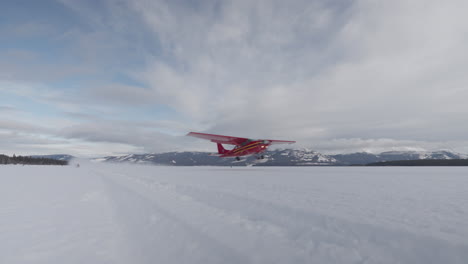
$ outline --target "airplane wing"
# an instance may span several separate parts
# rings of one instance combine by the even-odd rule
[[[291,144],[296,143],[296,141],[292,141],[278,140],[267,140],[265,141],[269,141],[271,145],[276,144]]]
[[[191,132],[186,135],[199,138],[209,140],[216,143],[227,144],[235,145],[239,145],[246,141],[250,140],[246,138],[228,136],[200,133],[195,132]]]

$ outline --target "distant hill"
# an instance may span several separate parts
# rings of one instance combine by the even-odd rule
[[[367,164],[366,166],[468,166],[468,159],[438,159],[430,160],[432,159],[427,159],[425,160],[405,160],[395,161],[379,162]]]
[[[363,153],[359,153],[328,155],[305,149],[299,150],[287,149],[281,150],[273,150],[265,152],[265,159],[259,160],[252,156],[237,161],[233,158],[220,158],[209,153],[205,152],[173,152],[157,154],[133,154],[122,156],[112,156],[96,159],[95,161],[122,163],[130,163],[181,166],[244,166],[248,165],[259,166],[334,166],[365,165],[371,163],[392,161],[409,160],[430,160],[437,159],[442,160],[463,159],[467,157],[466,155],[445,151],[424,152],[406,151],[398,151],[384,152],[379,154]]]
[[[133,154],[122,156],[113,156],[95,159],[95,161],[122,163],[154,164],[161,165],[184,166],[244,166],[248,165],[263,166],[291,166],[332,165],[336,165],[336,160],[332,157],[312,151],[304,150],[277,150],[275,151],[269,151],[264,154],[265,158],[260,160],[257,159],[253,156],[245,157],[238,161],[233,158],[221,158],[206,152],[173,152],[157,154]]]
[[[336,159],[343,165],[360,165],[379,162],[393,161],[410,160],[427,160],[438,159],[442,160],[459,159],[463,159],[467,158],[467,155],[445,151],[434,151],[430,152],[424,151],[419,152],[417,151],[391,151],[387,152],[383,152],[379,154],[363,153],[342,154],[334,155],[332,156]]]

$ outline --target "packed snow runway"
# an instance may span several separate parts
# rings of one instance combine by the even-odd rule
[[[98,164],[88,163],[80,167],[26,166],[0,166],[0,263],[331,263],[468,263],[468,168],[330,167],[166,167]]]

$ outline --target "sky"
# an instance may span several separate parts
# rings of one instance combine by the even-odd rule
[[[173,151],[215,151],[215,146],[210,142],[184,136],[188,131],[206,132],[253,138],[295,140],[294,148],[306,148],[325,153],[377,152],[395,150],[449,150],[462,153],[468,153],[468,26],[468,0],[402,0],[386,1],[364,0],[198,0],[7,0],[2,2],[0,10],[0,153],[21,155],[65,153],[83,157]]]

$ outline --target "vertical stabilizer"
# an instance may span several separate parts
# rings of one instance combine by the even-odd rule
[[[221,145],[223,144],[217,143],[218,151],[219,154],[224,154],[228,151]]]

